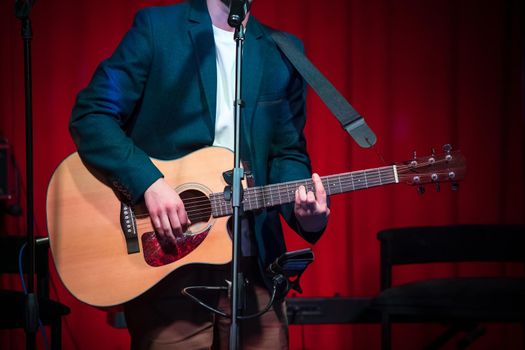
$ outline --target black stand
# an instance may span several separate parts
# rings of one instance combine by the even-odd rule
[[[29,254],[28,283],[26,301],[26,323],[25,327],[26,337],[26,349],[31,350],[36,349],[36,334],[38,327],[38,301],[34,292],[35,261],[36,253],[34,235],[33,172],[32,115],[32,79],[31,46],[32,32],[31,23],[29,16],[34,1],[15,1],[15,16],[21,20],[21,33],[24,44],[24,66],[25,88],[25,109],[26,143],[26,169],[27,191],[27,242],[29,249]]]
[[[241,182],[244,177],[244,173],[240,165],[241,110],[243,103],[241,96],[243,46],[245,37],[244,28],[241,23],[235,30],[234,38],[236,42],[236,65],[235,80],[234,123],[234,165],[232,183],[232,194],[231,198],[233,211],[233,237],[232,260],[232,290],[230,340],[229,349],[234,350],[239,349],[239,327],[238,323],[242,305],[239,301],[244,294],[243,285],[244,277],[239,273],[240,237],[241,222],[240,217],[242,213],[242,184]]]

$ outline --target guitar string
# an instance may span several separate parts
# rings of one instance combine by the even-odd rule
[[[337,175],[332,175],[321,178],[330,193],[330,180],[339,178],[334,186],[345,187],[345,189],[350,189],[349,185],[352,184],[351,188],[355,190],[356,186],[355,182],[365,179],[365,185],[358,188],[358,189],[371,187],[382,184],[384,182],[390,183],[394,179],[392,174],[380,174],[386,170],[390,173],[392,166],[378,168],[358,171]],[[267,196],[272,197],[275,195],[281,197],[281,195],[289,195],[282,192],[283,188],[286,188],[288,193],[288,187],[295,187],[305,185],[312,188],[313,181],[309,179],[280,184],[273,184],[262,187],[249,188],[245,190],[247,194],[251,194],[255,196],[254,200],[262,199],[259,195],[263,197]],[[216,203],[209,203],[217,197],[208,199],[205,195],[191,198],[185,200],[185,205],[192,207],[186,211],[195,215],[204,214],[198,209],[196,205],[191,206],[191,204],[199,204],[206,207],[206,215],[209,211],[209,208],[222,211],[223,207],[230,206],[225,201],[217,207]],[[397,165],[398,177],[403,177],[404,173],[398,172],[409,170],[412,172],[411,176],[418,176],[412,171],[418,168],[428,166],[427,162],[414,165]],[[445,162],[450,163],[447,160],[438,160],[433,164]],[[149,217],[146,213],[145,215],[137,215],[136,218]],[[248,198],[244,204],[250,204],[251,198]],[[340,180],[343,176],[352,178]],[[286,201],[283,203],[288,203],[291,201]]]
[[[392,176],[389,172],[393,170],[391,165],[386,167],[383,167],[365,170],[356,171],[343,174],[338,174],[326,176],[322,178],[322,182],[327,182],[332,179],[343,177],[348,177],[365,176],[367,181],[373,182],[379,178],[380,182],[383,177],[387,178]],[[275,188],[279,190],[286,186],[298,186],[306,184],[311,185],[313,182],[309,179],[304,179],[286,183],[276,184],[270,184],[263,187],[248,188],[244,191],[257,190],[263,190],[269,193]],[[404,173],[400,173],[400,170],[404,171],[407,170],[412,170],[423,167],[428,166],[429,162],[425,162],[415,166],[409,165],[397,165],[398,175],[403,177]],[[185,200],[188,202],[203,200],[207,201],[207,196],[199,196]],[[433,165],[449,161],[443,160],[438,160]],[[351,181],[356,179],[347,179],[340,182],[342,183]],[[388,171],[388,174],[381,174],[380,171]],[[412,172],[410,175],[418,175]]]
[[[366,177],[366,180],[376,180],[378,177],[380,180],[384,177],[391,176],[389,173],[393,170],[392,166],[387,166],[389,167],[384,167],[366,170],[357,171],[340,175],[330,175],[322,178],[323,182],[326,182],[332,179],[335,179],[343,176],[347,177],[351,177],[351,179],[345,181],[350,181],[355,180],[356,176],[362,177]],[[405,170],[409,176],[413,176],[422,175],[424,174],[414,173],[416,169],[428,166],[429,162],[425,163],[415,165],[417,166],[407,165],[398,165],[397,168],[398,173],[398,177],[405,177]],[[309,179],[305,179],[297,181],[283,184],[272,184],[264,186],[264,190],[270,192],[272,188],[290,185],[302,185],[306,183],[310,185],[313,182]],[[434,165],[444,163],[444,162],[449,163],[445,160],[439,160],[434,163]],[[387,174],[377,174],[375,173],[388,171]]]
[[[261,188],[250,188],[245,191],[255,197],[254,200],[261,199],[266,196],[272,197],[277,194],[282,199],[281,194],[285,195],[282,191],[283,187],[290,187],[305,184],[308,186],[312,186],[313,182],[309,180],[305,180],[292,183],[284,184],[275,184],[272,189],[267,187]],[[201,195],[199,198],[194,198],[193,201],[185,201],[188,213],[196,215],[206,213],[207,215],[211,208],[211,210],[217,209],[216,196],[209,198]],[[356,186],[355,179],[338,181],[338,183],[334,185],[348,189],[358,189],[370,187],[384,183],[391,183],[394,179],[392,175],[383,176],[371,174],[375,176],[367,176],[364,186]],[[330,185],[328,179],[324,178],[322,181],[326,183],[328,192],[330,192]],[[219,202],[219,208],[228,205],[225,200],[223,203]],[[246,198],[244,204],[250,205],[251,198]],[[145,214],[143,215],[137,215],[136,218],[140,218],[150,216]],[[290,199],[284,202],[289,203]]]
[[[393,170],[392,166],[360,171],[339,175],[324,176],[322,180],[329,193],[332,188],[337,189],[338,184],[340,188],[345,187],[345,191],[352,189],[361,189],[383,184],[389,184],[394,182],[394,176],[389,173]],[[254,193],[256,198],[253,200],[262,199],[257,195],[268,196],[271,200],[273,196],[290,195],[282,193],[283,187],[306,185],[313,189],[313,182],[308,179],[294,182],[282,184],[274,184],[256,188],[247,189]],[[397,167],[399,180],[407,179],[410,177],[425,175],[413,171],[426,166],[431,163],[422,163],[415,166],[411,165],[398,165]],[[436,171],[435,173],[441,176],[443,175],[448,176],[448,172],[443,171]],[[365,180],[364,185],[356,186],[356,180],[360,181],[364,178]],[[337,178],[345,175],[349,175],[351,179],[346,179],[342,180]],[[437,160],[434,164],[438,163],[450,163],[447,160]],[[336,184],[329,184],[332,179],[337,179]],[[349,185],[351,181],[352,185],[350,189]],[[451,168],[449,164],[447,170]],[[386,175],[385,170],[389,170]],[[407,175],[405,175],[404,171],[407,171]]]
[[[324,176],[322,180],[330,193],[330,180],[337,179],[337,183],[333,186],[345,187],[348,191],[350,183],[352,184],[352,189],[356,189],[356,181],[361,184],[364,176],[365,186],[359,186],[359,189],[380,185],[384,182],[390,182],[394,179],[390,173],[393,169],[392,166],[387,166],[373,169],[357,171],[339,175]],[[282,191],[285,187],[288,196],[289,187],[292,187],[292,191],[296,187],[303,185],[310,189],[314,186],[312,180],[307,179],[281,184],[272,184],[266,186],[246,189],[246,193],[255,195],[255,200],[264,198],[257,198],[259,193],[262,197],[269,196],[271,200],[274,195],[278,196],[285,195]],[[209,200],[205,195],[192,198],[185,199],[185,205],[196,204],[201,204],[205,205],[207,211],[209,206]],[[398,165],[398,176],[402,178],[404,174],[399,172],[408,170],[412,171],[418,168],[428,166],[429,162],[418,163],[414,166],[410,165]],[[433,163],[437,163],[450,162],[446,160],[439,160]],[[212,210],[217,208],[212,203]],[[412,173],[412,177],[418,174]],[[388,170],[388,174],[383,173]],[[346,177],[342,181],[341,177]],[[252,199],[248,197],[248,202]],[[224,206],[229,206],[225,202]]]
[[[215,216],[223,216],[230,215],[232,211],[231,207],[225,202],[222,202],[217,207],[216,203],[212,207],[213,211],[210,210],[210,206],[207,204],[207,209],[203,212],[202,210],[188,209],[188,214],[193,222],[194,223],[200,222],[207,221],[212,217],[214,212],[218,215]],[[139,223],[136,225],[140,228],[146,227],[153,227],[149,221],[145,223]],[[150,215],[141,215],[136,218],[142,218],[147,217]],[[248,209],[251,209],[251,203],[245,203],[245,205],[248,204]],[[255,209],[261,206],[255,205]]]
[[[193,201],[192,205],[186,205],[189,203],[185,203],[186,207],[186,211],[189,216],[193,216],[194,221],[199,221],[210,218],[211,210],[209,209],[220,209],[220,211],[228,213],[231,208],[226,202],[219,202],[219,208],[211,202],[216,202],[217,196],[214,196],[210,199],[202,197],[205,200],[197,200]],[[366,179],[369,184],[379,184],[388,180],[393,181],[394,177],[391,175],[387,176],[383,176],[379,175],[371,176]],[[246,190],[257,197],[258,193],[256,192],[264,192],[265,188],[251,188]],[[310,180],[294,182],[293,184],[279,185],[280,189],[283,187],[297,186],[297,184],[306,183],[311,184]],[[352,182],[352,188],[356,189],[351,180],[346,180],[340,181],[342,187],[348,188]],[[146,226],[151,227],[151,223],[147,222],[145,223],[139,223],[137,226],[141,227]],[[147,214],[135,216],[138,219],[148,217],[150,216]],[[380,182],[376,182],[379,178]],[[245,201],[245,204],[250,204]],[[269,192],[275,192],[274,190]],[[262,197],[258,198],[262,200]],[[328,185],[328,181],[326,181]]]
[[[271,188],[250,188],[246,189],[247,194],[255,195],[256,197],[259,195],[268,196],[272,196],[278,193],[284,195],[281,190],[285,187],[294,187],[294,188],[303,184],[312,185],[313,183],[308,180],[285,184],[280,184]],[[210,207],[215,209],[217,203],[211,203],[216,197],[208,199],[208,197],[200,196],[199,198],[195,198],[191,201],[185,200],[185,206],[190,209],[186,211],[192,213],[198,212],[203,208],[208,211]],[[393,181],[393,176],[389,175],[390,176],[373,175],[375,176],[368,176],[366,181],[370,187],[385,182]],[[340,183],[340,187],[350,188],[349,186],[356,188],[355,183],[356,179],[353,180],[342,180],[337,182]],[[145,214],[143,215],[137,215],[136,218],[146,217],[149,215]],[[244,202],[248,202],[251,199],[247,198]],[[228,205],[225,200],[223,205]],[[327,186],[329,185],[327,180],[325,180]],[[220,206],[223,203],[219,203]]]
[[[199,207],[209,207],[209,203],[217,197],[217,193],[212,193],[216,196],[210,197],[201,196],[190,199],[185,199],[184,202],[185,205],[190,205],[194,208]],[[272,187],[270,191],[265,188],[247,188],[244,193],[251,194],[255,194],[262,191],[269,194],[273,193],[282,192],[283,187],[295,187],[304,183],[298,182],[299,183],[287,184],[282,184],[278,185],[278,188]],[[367,177],[367,182],[373,185],[378,184],[384,182],[393,180],[393,176],[390,175],[386,176],[376,176],[374,177]],[[344,186],[349,185],[353,180],[343,180],[339,182]],[[314,183],[305,179],[304,184],[310,185]],[[328,181],[322,181],[325,182],[328,184]],[[380,182],[377,182],[379,178]],[[384,179],[385,181],[381,181]]]
[[[211,199],[206,198],[203,200],[194,200],[193,203],[185,202],[186,212],[190,215],[200,215],[205,214],[209,217],[208,213],[215,209],[219,209],[222,207],[229,207],[228,203],[225,202],[227,201],[219,202],[218,207],[215,199],[217,198],[216,196]],[[261,188],[251,188],[246,190],[251,194],[256,196],[261,195],[266,196],[273,194],[269,192],[275,193],[275,191],[266,191]],[[371,184],[372,185],[379,184],[374,178],[371,177],[367,178],[369,184],[369,188]],[[342,187],[349,188],[351,181],[341,181]],[[150,216],[147,214],[141,214],[134,216],[138,219],[144,218]],[[249,205],[250,199],[245,199],[244,203]],[[286,203],[293,202],[291,201],[286,201]],[[352,185],[352,189],[356,187]],[[287,186],[291,186],[289,183]],[[260,196],[259,199],[263,199]],[[385,177],[381,177],[382,179]]]
[[[210,218],[211,208],[216,209],[220,209],[221,213],[223,210],[227,213],[232,208],[225,202],[219,202],[219,208],[215,204],[217,198],[217,194],[209,199],[202,197],[205,200],[197,200],[193,201],[192,205],[187,206],[187,212],[190,217],[193,216],[193,220],[198,222],[206,220]],[[394,179],[393,175],[385,176],[378,175],[367,177],[367,181],[369,184],[380,184],[381,182],[392,181]],[[292,183],[285,184],[276,184],[279,188],[286,187],[296,186],[303,183],[308,184],[312,183],[311,180],[303,180]],[[264,192],[265,188],[250,188],[246,190],[250,192],[257,197],[257,192]],[[351,180],[344,180],[340,182],[342,187],[349,188],[350,184],[352,184],[352,188],[356,188],[355,187]],[[137,223],[137,227],[150,227],[152,226],[150,222]],[[137,219],[142,218],[149,217],[149,214],[135,216]],[[205,211],[201,210],[205,206]],[[269,192],[275,192],[273,189]],[[376,182],[379,178],[380,182]],[[197,203],[201,205],[194,205]],[[326,181],[328,185],[328,181]]]
[[[137,223],[136,227],[140,229],[147,228],[153,228],[153,226],[151,222],[144,222],[140,223]],[[195,218],[193,224],[205,222],[208,222],[210,218],[210,216],[205,216],[207,217],[201,217]]]
[[[340,177],[352,177],[352,179],[345,181],[352,181],[357,176],[365,176],[367,181],[371,181],[378,178],[381,180],[383,177],[392,176],[389,174],[376,174],[377,172],[386,171],[389,173],[393,170],[393,166],[386,166],[388,167],[383,167],[371,169],[352,172],[343,174],[326,176],[322,178],[322,182],[327,182],[331,179],[334,179]],[[398,177],[404,177],[406,170],[410,177],[424,174],[414,173],[414,170],[432,165],[435,167],[439,164],[446,163],[451,163],[445,159],[439,159],[433,163],[427,162],[419,163],[414,166],[407,164],[409,165],[398,164],[397,167]],[[311,185],[312,181],[308,179],[281,184],[272,184],[264,186],[264,191],[271,193],[272,188],[278,187],[279,190],[283,186],[298,185],[302,185],[306,183]]]

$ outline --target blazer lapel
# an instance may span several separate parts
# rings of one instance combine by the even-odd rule
[[[263,37],[263,32],[260,23],[254,17],[250,17],[247,27],[245,41],[243,63],[243,79],[242,83],[243,99],[247,108],[243,108],[242,122],[243,138],[244,141],[243,146],[248,149],[243,152],[245,155],[252,154],[251,151],[253,148],[251,144],[252,136],[250,132],[252,128],[253,119],[255,112],[259,90],[264,69],[265,55],[265,49]]]
[[[189,33],[194,49],[196,61],[199,68],[200,78],[203,87],[213,127],[215,125],[216,111],[216,87],[217,81],[215,45],[211,20],[209,16],[205,1],[196,0],[198,1],[192,1],[189,16]]]

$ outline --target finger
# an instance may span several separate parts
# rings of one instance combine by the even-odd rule
[[[192,223],[189,217],[189,215],[185,210],[186,219],[187,217],[187,222],[188,226],[192,225]]]
[[[171,223],[170,225],[170,220],[167,214],[163,212],[160,216],[161,225],[163,233],[164,238],[174,243],[175,243],[175,237],[173,233]]]
[[[306,202],[307,198],[306,190],[305,186],[300,186],[298,190],[299,194],[299,199],[301,203],[302,203]]]
[[[183,230],[182,229],[180,219],[177,210],[176,211],[175,209],[170,211],[168,215],[171,229],[173,233],[174,236],[179,236],[183,234]]]
[[[307,193],[306,204],[307,207],[312,209],[315,208],[317,203],[315,194],[311,191],[310,191]]]
[[[178,209],[177,213],[181,228],[182,232],[183,233],[187,231],[189,225],[189,218],[186,211],[184,207],[182,205],[182,207]]]
[[[299,193],[299,189],[296,189],[295,192],[295,208],[296,212],[297,210],[301,209],[301,202]]]
[[[153,216],[150,215],[151,220],[155,231],[162,236],[164,236],[164,231],[163,231],[160,219],[157,215]]]
[[[312,179],[314,183],[316,194],[317,201],[321,207],[327,206],[326,205],[326,192],[323,184],[321,179],[317,173],[312,174]]]

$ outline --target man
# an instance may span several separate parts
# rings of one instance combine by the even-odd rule
[[[142,10],[137,14],[133,26],[125,36],[113,55],[99,66],[89,86],[80,93],[71,118],[70,129],[82,159],[104,177],[126,202],[134,203],[144,200],[159,241],[173,243],[191,224],[181,199],[148,158],[175,159],[207,146],[233,147],[233,82],[234,52],[233,29],[228,26],[228,0],[191,0],[181,4]],[[248,15],[244,22],[247,28],[244,52],[243,110],[241,156],[253,173],[256,186],[308,178],[311,174],[303,132],[305,121],[305,86],[302,79],[283,56],[269,36],[272,30]],[[189,266],[178,270],[142,296],[125,305],[127,323],[132,337],[132,349],[196,349],[228,346],[228,321],[213,315],[180,295],[181,287],[198,284],[224,284],[230,265],[217,267]],[[260,309],[270,300],[261,271],[286,250],[279,215],[283,216],[289,225],[311,243],[317,240],[326,226],[329,214],[324,188],[318,176],[314,174],[315,194],[301,186],[295,193],[295,203],[267,209],[242,221],[248,226],[242,243],[243,259],[240,263],[250,282],[247,289],[248,312]],[[242,348],[286,349],[288,344],[285,314],[281,303],[260,318],[241,323]],[[222,295],[214,303],[223,308],[229,308],[228,296]]]

